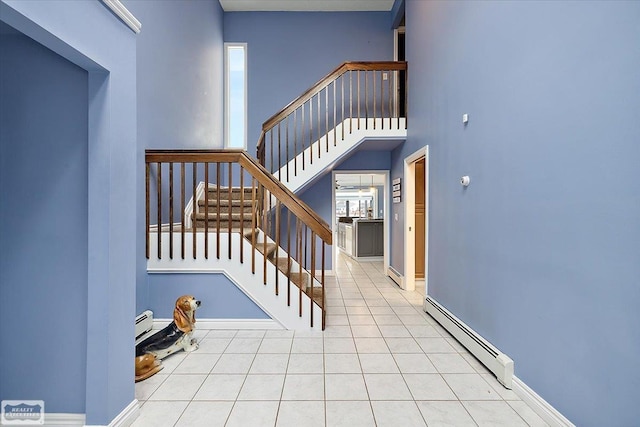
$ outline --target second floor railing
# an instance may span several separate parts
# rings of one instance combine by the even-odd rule
[[[271,173],[275,173],[278,179],[287,182],[291,175],[296,175],[308,165],[328,151],[330,145],[336,145],[355,130],[365,129],[406,128],[407,94],[407,62],[384,61],[382,62],[345,62],[273,116],[263,123],[261,135],[257,147],[257,157],[261,164]]]

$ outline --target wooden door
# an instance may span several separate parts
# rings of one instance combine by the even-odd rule
[[[425,279],[425,159],[423,158],[415,162],[415,258],[415,275],[416,279]]]

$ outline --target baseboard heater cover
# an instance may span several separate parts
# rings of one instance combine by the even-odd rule
[[[509,389],[512,389],[512,382],[514,371],[514,365],[512,360],[506,355],[501,352],[455,316],[431,297],[427,296],[424,305],[425,311],[429,314],[437,321],[483,364],[495,375],[499,382]]]
[[[391,278],[396,284],[402,288],[403,286],[403,276],[396,270],[392,267],[390,265],[387,270],[387,276]]]
[[[142,313],[136,317],[135,322],[135,335],[137,339],[147,332],[151,331],[153,324],[153,313],[151,310],[147,310]]]

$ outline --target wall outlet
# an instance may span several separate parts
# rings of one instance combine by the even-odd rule
[[[382,77],[384,81],[388,80],[388,74],[387,72],[383,72],[382,75]]]

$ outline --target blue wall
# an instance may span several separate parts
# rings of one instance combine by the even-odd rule
[[[14,35],[2,34],[0,44],[0,188],[0,296],[0,399],[43,399],[51,412],[84,413],[85,404],[87,326],[87,302],[88,140],[88,73],[17,31]],[[34,366],[43,366],[38,375],[34,375]]]
[[[390,27],[390,16],[389,12],[320,13],[234,12],[224,14],[224,42],[246,42],[248,67],[248,152],[253,155],[261,132],[262,123],[273,115],[342,63],[346,61],[362,61],[391,60],[393,56],[393,33]]]
[[[3,359],[2,364],[22,364],[49,367],[43,374],[42,387],[32,391],[58,393],[50,406],[45,402],[48,412],[78,411],[83,407],[77,395],[65,396],[56,387],[56,370],[64,371],[67,360],[77,360],[77,348],[65,342],[85,338],[86,374],[84,406],[87,425],[106,425],[134,400],[133,367],[134,348],[132,344],[134,332],[136,270],[139,259],[136,253],[142,234],[136,232],[136,202],[138,194],[135,184],[137,175],[143,171],[136,145],[136,81],[135,34],[98,1],[71,2],[51,0],[46,2],[33,1],[0,0],[0,19],[88,72],[86,126],[84,138],[88,141],[86,155],[87,182],[71,185],[73,202],[80,205],[82,197],[86,197],[86,229],[69,226],[67,239],[75,241],[86,239],[86,254],[80,257],[80,268],[86,259],[85,293],[85,322],[86,334],[84,338],[65,334],[66,340],[57,343],[60,352],[56,360],[46,360],[37,352],[19,361]],[[21,321],[38,324],[39,330],[29,340],[48,342],[48,325],[54,321],[46,311]],[[1,379],[3,384],[12,384],[26,379],[13,370]],[[44,284],[37,284],[38,292],[32,298],[49,296]],[[52,275],[50,285],[66,289],[66,285]],[[72,267],[78,259],[64,260],[64,266],[72,268],[75,279],[78,272]],[[8,339],[3,330],[1,342],[18,340],[13,330]],[[63,312],[68,303],[51,297]],[[74,176],[79,177],[78,163],[70,162]],[[39,181],[40,185],[51,184],[44,175]],[[26,126],[33,126],[38,117],[30,119]],[[61,122],[61,129],[72,124]]]
[[[144,148],[180,149],[185,148],[223,148],[223,13],[219,2],[214,0],[198,0],[190,1],[168,0],[159,2],[126,0],[123,4],[143,23],[143,29],[137,38],[137,104],[138,124],[137,133],[140,156],[144,157]],[[140,312],[149,308],[150,302],[146,268],[140,268],[137,273],[136,311]],[[138,228],[144,230],[145,225],[143,197],[138,200]],[[144,189],[144,173],[137,176],[137,188]],[[163,223],[169,223],[168,206],[165,199]],[[179,196],[175,196],[174,214],[179,213]],[[191,181],[191,168],[187,165],[187,190]],[[177,165],[175,187],[179,189],[179,170]],[[201,165],[197,181],[205,181]],[[156,222],[156,212],[152,203],[152,223]],[[152,180],[152,193],[156,192],[156,181]],[[137,254],[144,254],[144,241]],[[168,166],[163,175],[168,179]],[[147,266],[144,258],[139,265]],[[165,194],[168,198],[168,189],[164,188]],[[191,198],[187,194],[185,204]]]
[[[143,29],[137,38],[138,140],[146,148],[223,148],[223,12],[218,0],[189,0],[138,1],[126,0],[124,4],[143,24]]]
[[[430,2],[406,0],[407,55],[410,66],[408,143],[392,153],[393,178],[402,174],[402,159],[424,145],[430,146],[429,294],[515,360],[516,375],[578,426],[637,426],[640,413],[636,398],[640,377],[637,362],[640,352],[639,315],[640,291],[640,191],[635,183],[640,166],[640,128],[637,115],[640,110],[640,44],[640,2]],[[472,184],[465,190],[459,185],[459,176],[469,174]],[[400,228],[393,230],[393,242],[401,242]],[[470,114],[469,125],[462,126],[462,113]],[[402,271],[394,256],[392,265]]]
[[[154,318],[171,318],[176,299],[181,295],[188,294],[192,295],[202,302],[197,314],[197,318],[216,319],[269,319],[268,315],[242,292],[239,288],[224,275],[215,273],[182,273],[178,274],[164,273],[149,274],[149,307],[154,313]]]

